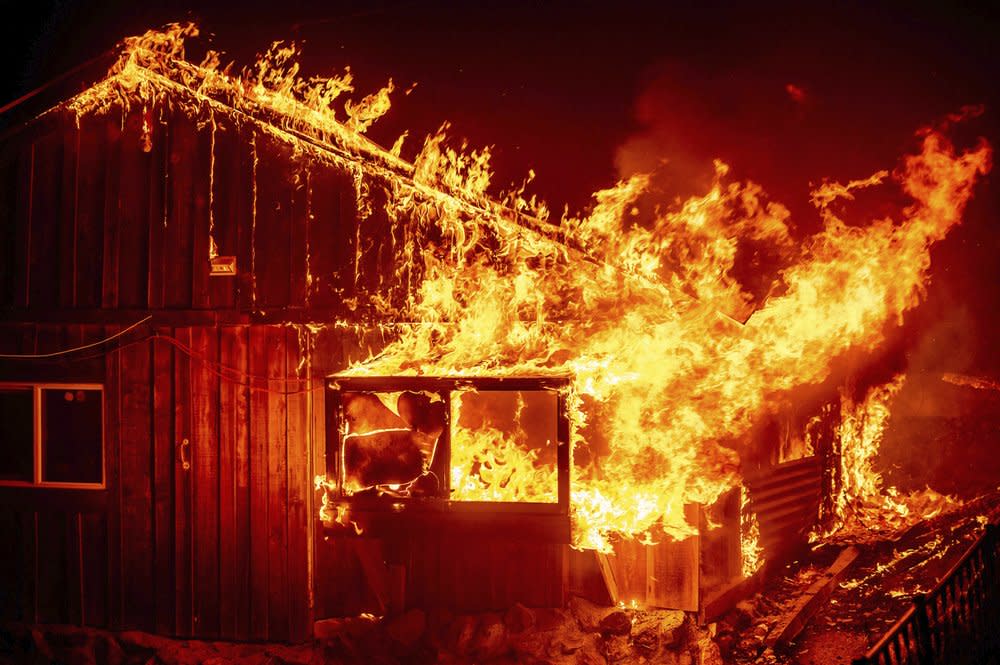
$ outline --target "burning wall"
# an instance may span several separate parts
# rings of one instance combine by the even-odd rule
[[[948,123],[919,131],[916,149],[894,170],[845,184],[825,183],[812,194],[823,228],[809,237],[799,237],[789,213],[754,184],[734,182],[721,162],[710,190],[669,209],[649,205],[650,178],[637,175],[595,195],[590,212],[552,222],[545,206],[525,198],[522,188],[493,201],[486,193],[490,184],[489,153],[452,150],[442,134],[428,138],[411,165],[400,157],[402,142],[385,151],[364,138],[363,131],[389,107],[390,86],[356,103],[339,103],[351,88],[350,75],[307,81],[299,77],[293,48],[277,45],[252,68],[236,75],[211,52],[199,65],[184,61],[184,40],[197,33],[191,26],[175,26],[128,41],[122,58],[104,82],[72,101],[69,107],[81,115],[106,109],[109,99],[124,107],[165,99],[239,117],[265,118],[272,132],[302,154],[338,160],[353,174],[361,217],[377,205],[393,220],[394,265],[379,265],[394,275],[394,290],[374,293],[358,308],[373,328],[387,327],[389,344],[349,370],[354,375],[573,375],[574,387],[569,403],[575,458],[572,504],[576,546],[607,549],[609,534],[620,533],[648,540],[667,536],[679,538],[695,531],[683,516],[686,503],[710,504],[740,481],[740,439],[789,392],[824,381],[839,355],[874,350],[906,311],[919,304],[930,264],[929,248],[959,222],[976,180],[990,169],[991,149],[984,143],[958,151],[947,138]],[[906,199],[893,216],[872,220],[853,219],[848,212],[851,198],[863,187]],[[769,268],[745,280],[748,259],[767,252]],[[499,442],[485,436],[478,444],[485,452]],[[316,321],[317,325],[358,325],[355,321]]]

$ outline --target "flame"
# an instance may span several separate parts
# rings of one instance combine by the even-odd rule
[[[976,180],[990,169],[991,150],[984,140],[970,150],[956,151],[942,127],[920,130],[920,147],[895,170],[841,185],[827,182],[813,194],[824,227],[810,238],[795,237],[789,212],[754,184],[734,182],[720,161],[710,191],[669,209],[643,205],[650,192],[650,176],[636,176],[595,194],[589,214],[549,222],[548,206],[518,188],[491,200],[490,151],[448,147],[447,126],[426,140],[413,164],[373,143],[362,133],[390,107],[391,84],[357,102],[341,103],[353,87],[350,71],[326,78],[301,79],[296,62],[297,46],[277,43],[253,67],[236,74],[211,51],[199,65],[185,60],[184,41],[198,34],[195,25],[177,24],[125,41],[123,55],[105,80],[72,100],[68,106],[79,115],[168,98],[213,113],[235,113],[262,120],[260,128],[306,152],[318,141],[328,148],[322,153],[354,174],[361,217],[374,206],[371,187],[385,188],[385,209],[393,223],[441,239],[423,248],[410,243],[402,249],[409,290],[402,312],[384,293],[372,297],[378,320],[395,322],[391,344],[350,372],[374,375],[572,374],[573,388],[567,397],[575,459],[571,503],[575,546],[609,550],[609,534],[620,533],[648,540],[661,534],[680,539],[697,531],[683,516],[686,503],[710,504],[739,482],[739,441],[757,419],[773,410],[790,390],[824,381],[839,354],[870,351],[883,341],[883,329],[919,303],[930,264],[929,248],[959,222]],[[539,466],[507,438],[487,431],[477,443],[458,431],[458,449],[472,456],[456,459],[456,484],[471,496],[533,496]],[[847,222],[831,212],[831,201],[848,199],[858,187],[898,188],[911,202],[895,218]],[[747,247],[770,251],[778,268],[767,274],[767,299],[741,282],[738,269]]]
[[[900,532],[922,520],[929,519],[959,504],[957,500],[940,494],[930,489],[903,495],[896,487],[886,487],[880,474],[875,467],[875,461],[890,415],[890,402],[905,384],[905,374],[900,374],[887,383],[871,388],[860,403],[854,403],[843,390],[841,401],[841,421],[836,431],[840,453],[840,483],[834,500],[833,523],[827,527],[823,537],[835,536],[839,539],[864,540],[873,536]]]
[[[763,554],[763,548],[760,542],[760,534],[759,525],[756,514],[751,508],[749,493],[742,484],[740,490],[741,505],[740,510],[741,520],[740,531],[742,570],[742,577],[749,577],[756,573],[764,563]]]
[[[451,482],[451,499],[463,501],[509,501],[555,503],[558,499],[557,470],[554,458],[554,441],[546,441],[551,457],[547,464],[540,460],[539,450],[527,445],[525,432],[520,426],[524,401],[519,393],[514,421],[518,426],[512,431],[504,431],[491,425],[472,427],[464,425],[462,419],[463,392],[457,392],[452,395]]]

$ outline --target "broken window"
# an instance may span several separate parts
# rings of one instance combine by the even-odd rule
[[[332,377],[329,407],[332,418],[328,452],[328,475],[341,497],[437,498],[460,502],[504,502],[556,504],[563,500],[560,490],[561,459],[568,475],[568,431],[563,402],[568,382],[563,378],[507,379],[487,378],[395,377]],[[568,495],[568,477],[562,482]]]

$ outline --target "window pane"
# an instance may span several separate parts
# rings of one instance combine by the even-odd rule
[[[1,388],[0,393],[0,480],[11,480],[31,482],[33,478],[33,394],[31,389],[21,389]]]
[[[540,390],[530,391],[459,391],[452,393],[451,484],[452,500],[464,501],[527,502],[558,503],[557,431],[558,427],[558,396],[555,392]]]
[[[42,389],[42,405],[43,433],[42,445],[43,467],[43,482],[102,483],[102,395],[100,390],[59,389]]]
[[[445,428],[444,400],[438,394],[404,391],[388,393],[347,392],[342,395],[346,432],[342,442],[345,473],[345,490],[352,494],[372,491],[401,497],[432,496],[440,493],[441,485],[432,469],[438,442]]]

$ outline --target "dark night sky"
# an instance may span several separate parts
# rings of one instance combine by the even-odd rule
[[[172,20],[194,19],[212,36],[211,45],[242,65],[276,38],[304,41],[304,74],[321,74],[350,64],[361,92],[373,91],[391,77],[402,88],[419,83],[410,96],[396,95],[394,109],[369,133],[387,145],[404,129],[411,129],[411,148],[446,120],[474,146],[493,145],[499,185],[521,180],[530,167],[538,173],[535,190],[559,209],[564,201],[576,210],[586,205],[593,190],[611,185],[622,174],[666,161],[664,188],[674,194],[693,193],[707,180],[713,156],[731,163],[735,178],[757,180],[808,226],[807,185],[827,176],[843,181],[894,166],[901,155],[915,147],[914,131],[967,104],[985,104],[987,113],[963,130],[1000,146],[999,15],[986,4],[916,8],[904,2],[810,3],[657,3],[656,9],[633,3],[548,3],[541,8],[522,2],[442,3],[405,2],[241,3],[239,10],[222,3],[166,3],[45,1],[17,4],[29,16],[1,27],[8,68],[0,98],[9,100],[112,46],[120,38]],[[990,174],[969,211],[967,224],[934,250],[934,279],[927,307],[913,321],[969,320],[968,357],[959,364],[984,373],[1000,373],[1000,358],[993,349],[994,325],[1000,305],[996,176]],[[787,88],[790,83],[805,94],[797,101]]]

